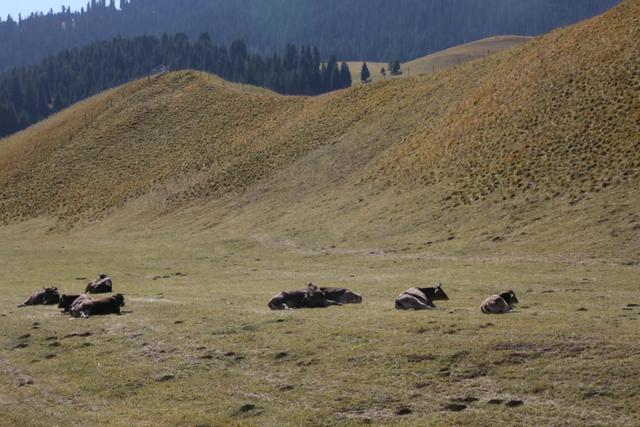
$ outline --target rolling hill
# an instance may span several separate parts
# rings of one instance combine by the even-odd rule
[[[506,36],[495,36],[457,46],[400,64],[403,72],[400,76],[391,76],[387,74],[386,78],[398,78],[423,75],[445,70],[470,61],[486,57],[518,46],[530,40],[532,37],[508,35]],[[367,62],[371,75],[371,81],[375,82],[384,79],[380,72],[382,68],[388,69],[388,64],[381,62]],[[348,65],[352,73],[352,79],[355,84],[359,84],[362,62],[350,61]]]
[[[381,247],[391,251],[422,251],[438,253],[508,253],[626,258],[640,256],[640,191],[640,4],[629,0],[604,15],[569,28],[556,31],[514,49],[435,74],[375,83],[315,98],[283,97],[258,89],[225,83],[211,76],[195,72],[172,73],[138,81],[91,98],[23,132],[0,142],[0,217],[6,224],[41,217],[54,218],[58,227],[86,227],[99,221],[120,219],[119,228],[136,228],[151,224],[241,234],[274,244],[368,249]]]

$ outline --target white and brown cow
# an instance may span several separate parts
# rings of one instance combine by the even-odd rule
[[[516,296],[514,291],[510,290],[499,294],[493,295],[488,298],[482,303],[480,307],[482,312],[486,314],[501,314],[508,313],[513,311],[513,306],[519,302]]]
[[[97,279],[89,283],[86,288],[85,293],[91,294],[106,293],[112,293],[112,279],[108,275],[100,273]]]
[[[395,301],[395,308],[401,310],[415,310],[434,309],[436,307],[433,301],[438,300],[448,300],[449,298],[442,288],[442,284],[440,283],[435,287],[415,288],[411,288],[401,293]]]

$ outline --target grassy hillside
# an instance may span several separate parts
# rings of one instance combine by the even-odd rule
[[[511,49],[531,40],[532,37],[510,35],[506,36],[495,36],[457,46],[400,64],[403,72],[400,76],[389,76],[388,71],[388,64],[383,62],[367,62],[371,75],[371,80],[375,82],[384,79],[380,72],[383,67],[387,72],[386,78],[399,78],[424,75],[452,68],[459,65]],[[354,84],[361,84],[360,75],[362,62],[348,62],[351,71]]]
[[[228,84],[205,74],[182,72],[139,81],[88,100],[0,144],[0,218],[6,222],[45,216],[56,218],[63,227],[104,219],[108,213],[133,214],[143,223],[171,218],[169,224],[190,223],[266,240],[289,240],[305,246],[333,246],[349,248],[461,253],[517,252],[521,254],[592,255],[620,258],[640,256],[638,244],[640,221],[636,210],[640,177],[639,102],[639,5],[629,1],[604,16],[542,37],[518,48],[433,75],[381,82],[316,98],[283,97],[252,88]]]

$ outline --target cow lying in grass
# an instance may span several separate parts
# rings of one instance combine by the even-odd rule
[[[362,303],[363,299],[361,295],[355,292],[345,288],[319,287],[320,291],[324,292],[329,300],[337,302],[341,304],[358,304]]]
[[[105,274],[99,274],[99,278],[89,283],[86,288],[85,293],[91,294],[106,293],[112,293],[112,278]]]
[[[87,318],[93,315],[121,314],[120,307],[125,306],[124,297],[122,294],[116,294],[108,298],[95,299],[85,296],[80,296],[73,304],[70,309],[71,315],[74,317],[80,317]]]
[[[16,307],[22,307],[34,305],[53,305],[58,303],[60,299],[60,295],[56,287],[52,287],[48,288],[45,288],[32,294],[26,301]]]
[[[87,295],[69,295],[63,294],[60,298],[59,305],[58,303],[58,308],[62,308],[64,313],[68,313],[73,305],[77,299],[81,297]]]
[[[395,301],[395,308],[401,310],[412,310],[434,309],[436,307],[433,301],[438,300],[448,300],[449,298],[442,288],[440,282],[436,287],[416,288],[411,288],[401,293]]]
[[[342,305],[341,303],[331,300],[325,292],[312,283],[309,283],[304,290],[288,291],[282,291],[271,299],[268,305],[271,310],[282,310],[304,308],[324,308],[333,305]]]
[[[509,290],[492,296],[486,299],[482,304],[480,308],[483,313],[488,314],[499,314],[508,313],[513,310],[513,305],[519,302],[513,290]]]

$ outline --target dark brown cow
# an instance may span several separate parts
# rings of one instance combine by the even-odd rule
[[[395,302],[395,308],[402,310],[412,310],[434,309],[436,307],[433,301],[438,300],[448,300],[449,298],[442,288],[442,284],[440,282],[436,287],[414,288],[410,288],[399,295]]]
[[[60,295],[56,287],[52,287],[48,288],[45,288],[32,294],[26,301],[16,307],[22,307],[34,305],[53,305],[58,303],[60,299]]]
[[[332,300],[327,297],[327,294],[315,285],[310,282],[304,290],[288,291],[282,291],[271,299],[268,305],[271,310],[282,310],[302,308],[324,308],[333,305],[343,305],[338,302]]]
[[[112,293],[112,278],[105,274],[99,274],[99,278],[89,283],[86,288],[85,293],[91,294],[106,293]]]
[[[60,298],[59,305],[58,303],[58,308],[62,308],[64,313],[65,313],[69,312],[72,306],[75,302],[77,299],[81,297],[81,295],[69,295],[63,294]]]
[[[78,299],[72,306],[70,310],[73,317],[80,317],[87,318],[93,315],[121,314],[120,307],[125,306],[124,296],[121,294],[116,294],[108,298],[96,299],[86,298]]]
[[[345,288],[320,287],[320,290],[326,294],[328,299],[337,302],[341,304],[358,304],[362,303],[363,299],[361,295],[355,292]]]
[[[514,291],[510,290],[492,296],[486,299],[481,305],[481,311],[486,314],[501,314],[508,313],[513,311],[513,306],[519,302],[516,296]]]

